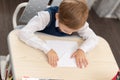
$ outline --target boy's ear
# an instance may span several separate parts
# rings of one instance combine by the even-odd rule
[[[59,13],[57,13],[55,14],[56,20],[59,20]]]

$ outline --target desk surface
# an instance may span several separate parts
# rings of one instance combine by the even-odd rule
[[[25,44],[18,39],[17,34],[17,32],[19,31],[15,30],[11,32],[8,37],[8,41],[11,58],[12,66],[12,68],[14,80],[22,80],[20,79],[24,76],[34,77],[43,78],[57,79],[72,80],[111,80],[118,70],[118,67],[113,55],[110,48],[108,44],[103,38],[99,37],[99,43],[94,49],[89,52],[86,56],[88,60],[89,64],[87,67],[87,68],[82,69],[70,67],[63,67],[65,68],[59,67],[53,68],[48,64],[47,60],[46,55],[41,52],[41,51],[30,47]],[[43,39],[53,39],[68,40],[72,40],[77,41],[80,43],[83,41],[78,38],[79,37],[60,37],[50,36],[43,34],[41,34],[41,36],[38,35],[40,34],[35,34],[42,38]]]

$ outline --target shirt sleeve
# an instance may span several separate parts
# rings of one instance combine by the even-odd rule
[[[79,47],[79,49],[82,49],[85,53],[94,48],[98,42],[98,37],[93,31],[90,27],[89,29],[89,24],[86,22],[84,26],[78,31],[79,36],[81,36],[84,40],[84,41]]]
[[[19,40],[21,40],[27,44],[28,45],[34,48],[42,50],[44,53],[47,53],[51,48],[41,39],[36,36],[35,33],[37,31],[43,30],[48,24],[50,20],[50,16],[48,11],[42,11],[37,13],[39,14],[35,16],[34,16],[28,23],[25,27],[20,30],[19,31],[18,37],[21,39]]]

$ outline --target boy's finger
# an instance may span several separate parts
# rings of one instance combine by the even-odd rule
[[[57,66],[57,57],[55,55],[52,59],[52,66],[55,67]]]
[[[88,63],[88,62],[85,58],[85,63],[87,67]]]
[[[76,53],[73,53],[71,56],[71,58],[75,57]]]
[[[54,67],[58,66],[57,65],[57,61],[54,61]]]
[[[51,62],[50,58],[48,56],[48,63],[51,64],[50,62]]]
[[[79,68],[82,68],[82,60],[79,60]]]
[[[48,60],[50,65],[53,66],[53,57],[49,57]]]
[[[53,57],[52,61],[52,65],[54,68],[56,64],[56,60],[55,57]]]
[[[80,60],[76,59],[76,63],[78,68],[80,64],[79,65],[79,61]]]
[[[85,68],[88,64],[87,60],[85,59],[83,59],[83,64]]]
[[[87,65],[85,59],[82,59],[82,66],[84,69]]]
[[[82,68],[82,61],[80,59],[76,59],[76,61],[77,67]]]
[[[57,59],[58,58],[54,57],[54,63],[53,64],[55,68],[57,65]]]
[[[53,68],[53,60],[51,58],[49,61],[49,63]]]

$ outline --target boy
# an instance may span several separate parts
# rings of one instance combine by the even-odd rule
[[[34,32],[38,31],[53,35],[58,36],[70,36],[72,33],[77,32],[81,38],[82,37],[85,40],[82,45],[80,45],[76,51],[71,56],[71,58],[75,58],[76,62],[76,65],[80,68],[82,68],[82,66],[86,67],[88,64],[87,60],[85,56],[85,53],[89,51],[90,49],[94,48],[98,41],[98,37],[95,34],[89,27],[88,23],[86,22],[88,15],[88,9],[86,4],[84,0],[63,0],[60,5],[59,8],[55,6],[56,7],[50,7],[44,11],[38,12],[38,15],[37,15],[31,19],[27,25],[22,29],[20,30],[19,35],[18,35],[20,39],[30,46],[34,47],[35,48],[42,50],[46,54],[48,58],[48,62],[51,66],[55,67],[57,66],[57,62],[59,59],[56,52],[54,50],[47,46],[47,44],[36,36],[35,37]]]

